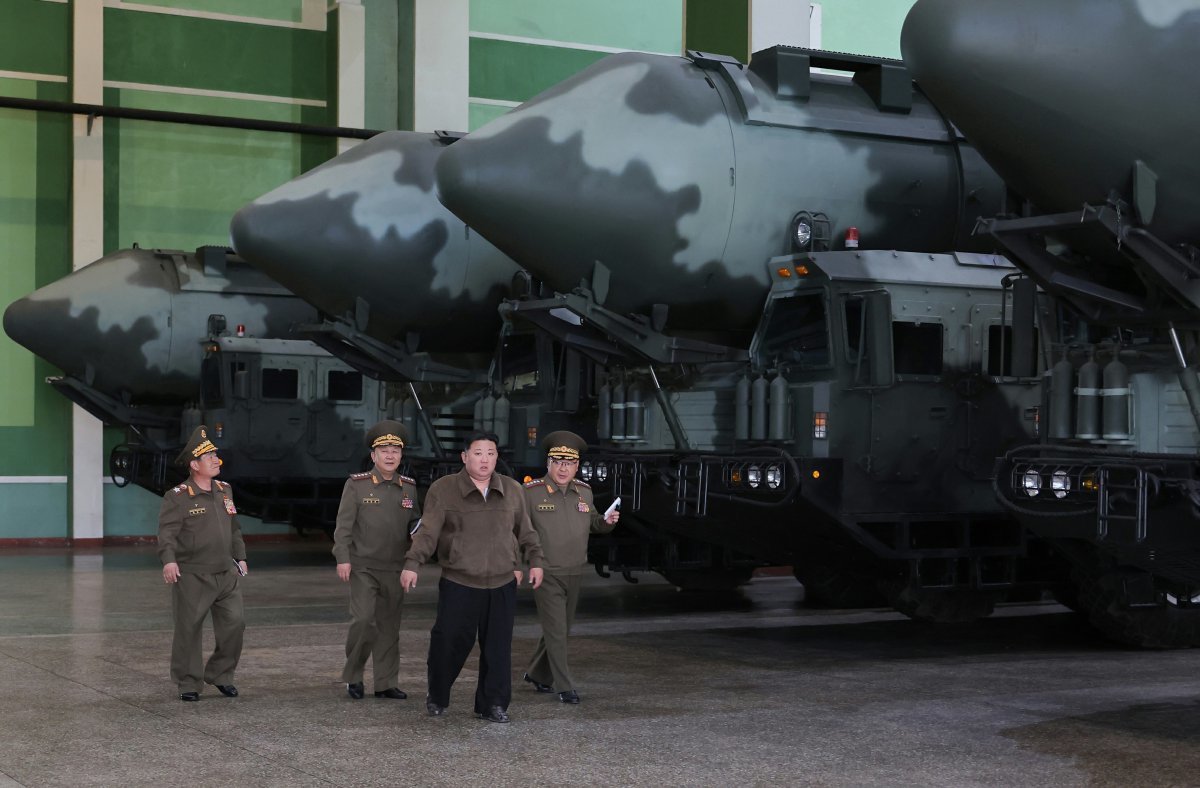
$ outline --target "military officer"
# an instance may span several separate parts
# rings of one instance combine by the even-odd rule
[[[543,632],[524,677],[539,692],[558,691],[558,699],[564,703],[578,704],[580,700],[567,661],[567,638],[574,620],[583,569],[585,565],[589,533],[604,533],[612,530],[620,516],[616,509],[606,517],[596,510],[590,485],[576,478],[581,455],[588,447],[581,437],[569,431],[556,431],[543,438],[542,446],[547,455],[547,476],[524,483],[524,491],[531,519],[544,552],[544,577],[541,586],[534,591],[536,607]]]
[[[215,686],[224,696],[235,697],[239,694],[233,682],[243,645],[244,617],[239,577],[248,573],[244,543],[230,486],[216,479],[221,469],[216,446],[209,440],[205,425],[195,429],[175,463],[189,467],[189,479],[165,493],[159,515],[158,554],[163,566],[162,579],[172,586],[174,630],[170,671],[182,701],[197,701],[204,682]],[[216,649],[202,668],[202,629],[205,618],[211,611]]]
[[[363,676],[366,660],[372,657],[374,692],[376,698],[405,699],[408,695],[398,688],[399,658],[399,635],[403,597],[399,578],[409,542],[409,528],[420,516],[415,480],[397,473],[408,434],[401,422],[384,419],[369,430],[365,440],[374,466],[367,472],[352,474],[345,484],[337,515],[333,552],[339,579],[350,584],[350,612],[352,619],[345,646],[346,660],[342,674],[350,698],[358,700],[364,697]]]

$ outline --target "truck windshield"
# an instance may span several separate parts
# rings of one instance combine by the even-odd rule
[[[830,363],[829,337],[824,296],[823,292],[811,292],[773,299],[769,306],[770,311],[767,324],[759,350],[760,359],[765,363],[784,363],[797,365],[801,368],[827,367]]]

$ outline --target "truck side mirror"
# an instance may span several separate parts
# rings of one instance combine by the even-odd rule
[[[885,291],[877,291],[865,294],[865,338],[866,359],[868,366],[868,385],[875,387],[890,387],[894,382],[894,370],[892,324],[890,305],[890,295]]]

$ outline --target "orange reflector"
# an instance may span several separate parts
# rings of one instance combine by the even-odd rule
[[[813,470],[811,473],[813,479],[819,479],[821,474],[819,470]]]
[[[733,483],[741,483],[741,470],[735,470],[730,473],[730,478]]]
[[[1089,476],[1083,478],[1081,485],[1084,490],[1091,492],[1096,490],[1098,486],[1094,477]]]
[[[793,275],[791,269],[785,267],[781,267],[777,269],[777,274],[781,277],[785,278],[789,278]]]
[[[806,276],[810,273],[806,265],[797,265],[793,268],[798,276]]]
[[[532,477],[529,475],[525,475],[523,481],[526,483],[532,481]]]

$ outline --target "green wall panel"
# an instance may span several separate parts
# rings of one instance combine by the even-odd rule
[[[284,133],[111,119],[106,124],[105,251],[130,247],[135,242],[145,247],[192,249],[205,243],[228,244],[230,220],[238,208],[299,174],[304,169],[330,157],[336,144],[331,139],[304,139]],[[308,115],[307,108],[292,105],[139,91],[107,89],[105,103],[129,107],[302,122],[320,122]],[[310,163],[304,160],[308,148],[321,148]]]
[[[474,131],[489,122],[507,113],[510,109],[509,107],[476,103],[473,102],[469,104],[468,131]]]
[[[682,0],[610,0],[600,3],[589,0],[470,0],[470,28],[472,32],[487,33],[673,54],[682,54],[683,13]]]
[[[70,8],[66,3],[53,3],[42,0],[0,0],[0,70],[16,71],[68,76],[70,68],[71,29]]]
[[[295,22],[302,22],[303,0],[255,0],[249,3],[244,0],[139,0],[144,5],[230,15]]]
[[[68,519],[68,506],[69,488],[66,483],[0,483],[0,539],[39,538],[63,539],[69,536]]]
[[[131,12],[109,7],[105,9],[105,80],[324,100],[327,94],[325,32],[159,14]]]
[[[884,57],[900,58],[900,32],[906,15],[916,0],[822,0],[822,47],[827,50]]]
[[[64,115],[0,109],[0,212],[0,308],[70,271],[70,235],[69,214],[71,118]],[[0,334],[0,469],[0,476],[65,475],[68,466],[70,410],[66,401],[43,382],[45,377],[58,372]],[[22,80],[0,80],[0,94],[62,101],[69,96],[65,83],[38,83]],[[5,519],[4,508],[0,505],[0,524]]]
[[[472,38],[470,42],[469,95],[473,97],[517,101],[524,101],[587,67],[607,55],[600,52]]]
[[[131,486],[119,488],[111,484],[104,484],[104,537],[152,536],[157,534],[158,515],[162,498],[140,487]],[[239,521],[244,535],[284,535],[293,533],[293,529],[287,524],[267,524],[256,518],[239,515]],[[237,490],[235,486],[234,491],[235,503],[237,496]]]
[[[686,0],[686,18],[685,47],[689,50],[695,50],[731,56],[744,63],[749,61],[749,42],[750,0]]]

